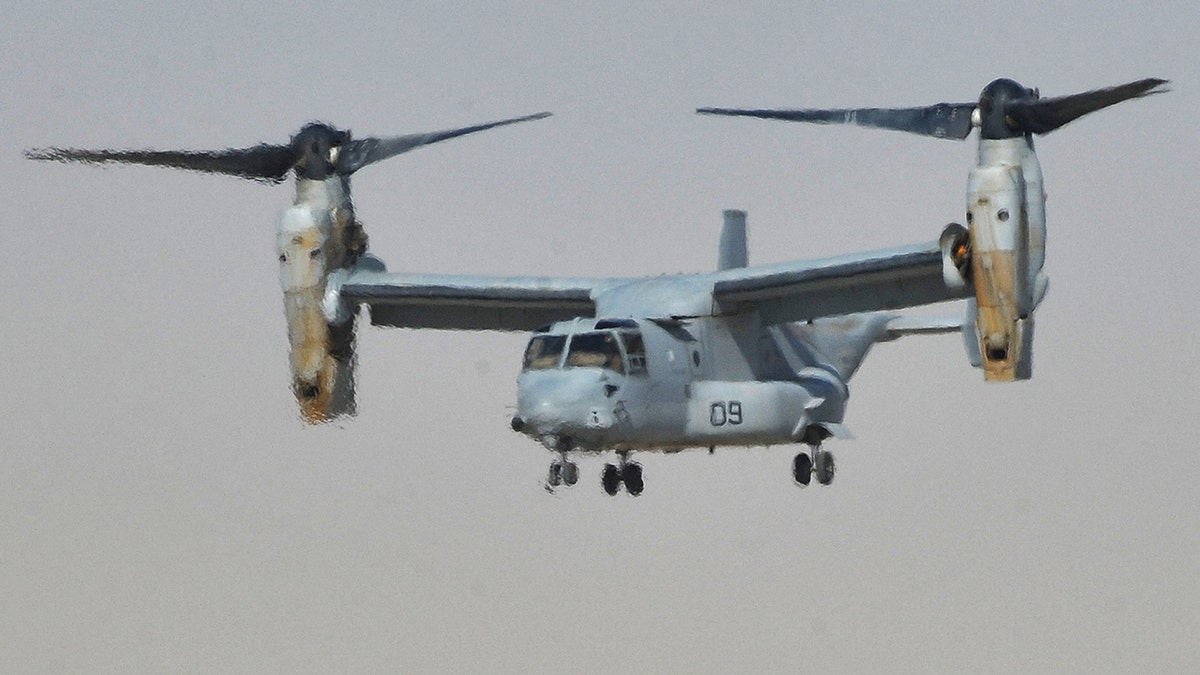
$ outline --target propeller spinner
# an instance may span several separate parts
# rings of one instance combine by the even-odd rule
[[[1082,116],[1123,101],[1165,92],[1166,79],[1148,78],[1139,81],[1062,97],[1040,98],[1038,92],[1009,79],[996,79],[984,88],[977,103],[941,103],[926,107],[906,108],[822,109],[752,109],[698,108],[696,112],[704,114],[753,117],[825,124],[847,124],[897,130],[940,138],[964,140],[977,125],[984,139],[1012,138],[1028,134],[1047,134]]]
[[[369,138],[354,140],[348,130],[341,130],[324,123],[310,123],[293,136],[287,145],[260,144],[247,148],[213,151],[89,150],[69,148],[50,148],[26,150],[25,157],[35,160],[90,163],[94,164],[111,162],[157,166],[229,175],[273,183],[281,182],[293,168],[298,177],[321,181],[333,175],[348,176],[363,167],[422,146],[491,128],[549,117],[549,112],[536,114],[454,129],[384,138]]]

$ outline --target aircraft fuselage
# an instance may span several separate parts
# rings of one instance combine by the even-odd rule
[[[512,425],[553,451],[653,450],[671,452],[693,447],[770,445],[818,440],[828,435],[828,428],[840,428],[847,394],[845,382],[834,372],[813,362],[800,369],[783,352],[788,348],[751,319],[703,317],[678,321],[580,319],[557,323],[532,335],[518,382],[518,409]]]

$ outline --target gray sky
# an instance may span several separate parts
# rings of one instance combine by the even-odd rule
[[[0,170],[6,201],[0,352],[8,386],[0,432],[0,662],[19,672],[243,671],[764,672],[822,668],[838,671],[1192,671],[1200,669],[1200,524],[1195,269],[1199,10],[1194,3],[1135,3],[652,3],[384,3],[338,7],[325,3],[83,3],[81,7],[19,0],[6,8],[0,84]],[[854,380],[847,422],[857,440],[834,443],[839,479],[828,489],[794,487],[790,447],[644,456],[646,494],[608,498],[598,486],[603,459],[583,458],[581,485],[552,497],[540,488],[551,455],[508,429],[524,335],[364,330],[360,336],[359,418],[315,429],[301,425],[288,386],[286,337],[273,246],[275,222],[293,191],[227,178],[134,167],[105,169],[26,162],[19,152],[29,146],[212,148],[284,141],[307,120],[323,119],[365,135],[428,131],[549,109],[555,117],[432,146],[360,172],[353,187],[374,250],[394,271],[627,275],[712,269],[723,207],[749,210],[752,262],[778,261],[927,241],[961,214],[974,145],[866,130],[696,117],[695,106],[885,106],[973,100],[988,81],[1004,75],[1055,96],[1157,75],[1173,80],[1173,92],[1092,115],[1038,141],[1048,194],[1050,295],[1038,315],[1035,380],[1017,385],[985,384],[952,335],[880,345]]]

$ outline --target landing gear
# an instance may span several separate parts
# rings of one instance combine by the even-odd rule
[[[628,492],[633,496],[637,496],[642,493],[644,486],[642,475],[642,466],[635,462],[625,464],[622,468],[622,479]]]
[[[611,496],[615,496],[620,489],[621,479],[620,471],[617,466],[610,464],[606,464],[602,474],[602,484],[606,493]]]
[[[549,469],[546,484],[547,490],[551,490],[561,485],[572,486],[577,483],[579,475],[579,470],[578,465],[568,459],[566,451],[560,452],[560,459],[552,462]]]
[[[619,464],[615,465],[611,463],[605,465],[602,475],[602,484],[606,493],[615,497],[623,482],[630,495],[637,496],[641,494],[644,488],[642,472],[642,466],[636,462],[628,462],[628,452],[619,452]]]
[[[823,451],[818,448],[814,449],[816,456],[816,460],[814,469],[818,482],[822,485],[829,485],[833,480],[836,468],[833,455],[828,451]]]
[[[804,487],[808,486],[810,482],[812,474],[812,463],[807,453],[801,452],[796,455],[793,462],[793,476],[795,481],[800,485]]]
[[[828,485],[832,482],[836,469],[834,458],[831,452],[822,450],[820,445],[811,445],[812,458],[805,451],[796,455],[793,462],[793,479],[804,488],[810,484],[811,477],[815,474],[818,482],[822,485]]]

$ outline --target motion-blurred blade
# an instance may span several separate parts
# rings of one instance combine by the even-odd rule
[[[874,108],[860,109],[793,109],[773,110],[749,109],[698,108],[696,112],[703,114],[752,117],[824,124],[853,124],[861,126],[897,130],[938,138],[965,139],[972,130],[971,114],[975,107],[975,103],[948,104],[941,103],[932,106],[917,108],[885,109]]]
[[[1082,116],[1126,100],[1138,98],[1169,91],[1162,87],[1169,81],[1155,78],[1148,78],[1134,82],[1073,95],[1035,100],[1027,103],[1015,103],[1005,111],[1012,129],[1026,133],[1045,134],[1057,129]]]
[[[37,160],[98,164],[111,162],[165,167],[236,176],[249,179],[276,182],[283,180],[294,163],[294,151],[288,146],[261,144],[250,148],[208,152],[204,151],[103,150],[88,150],[69,148],[50,148],[29,150],[24,153],[27,158]]]
[[[550,116],[549,111],[541,113],[455,129],[426,133],[413,134],[388,138],[369,138],[353,141],[343,149],[338,162],[338,172],[344,175],[352,173],[363,167],[422,146],[484,130],[515,123],[540,119]]]

